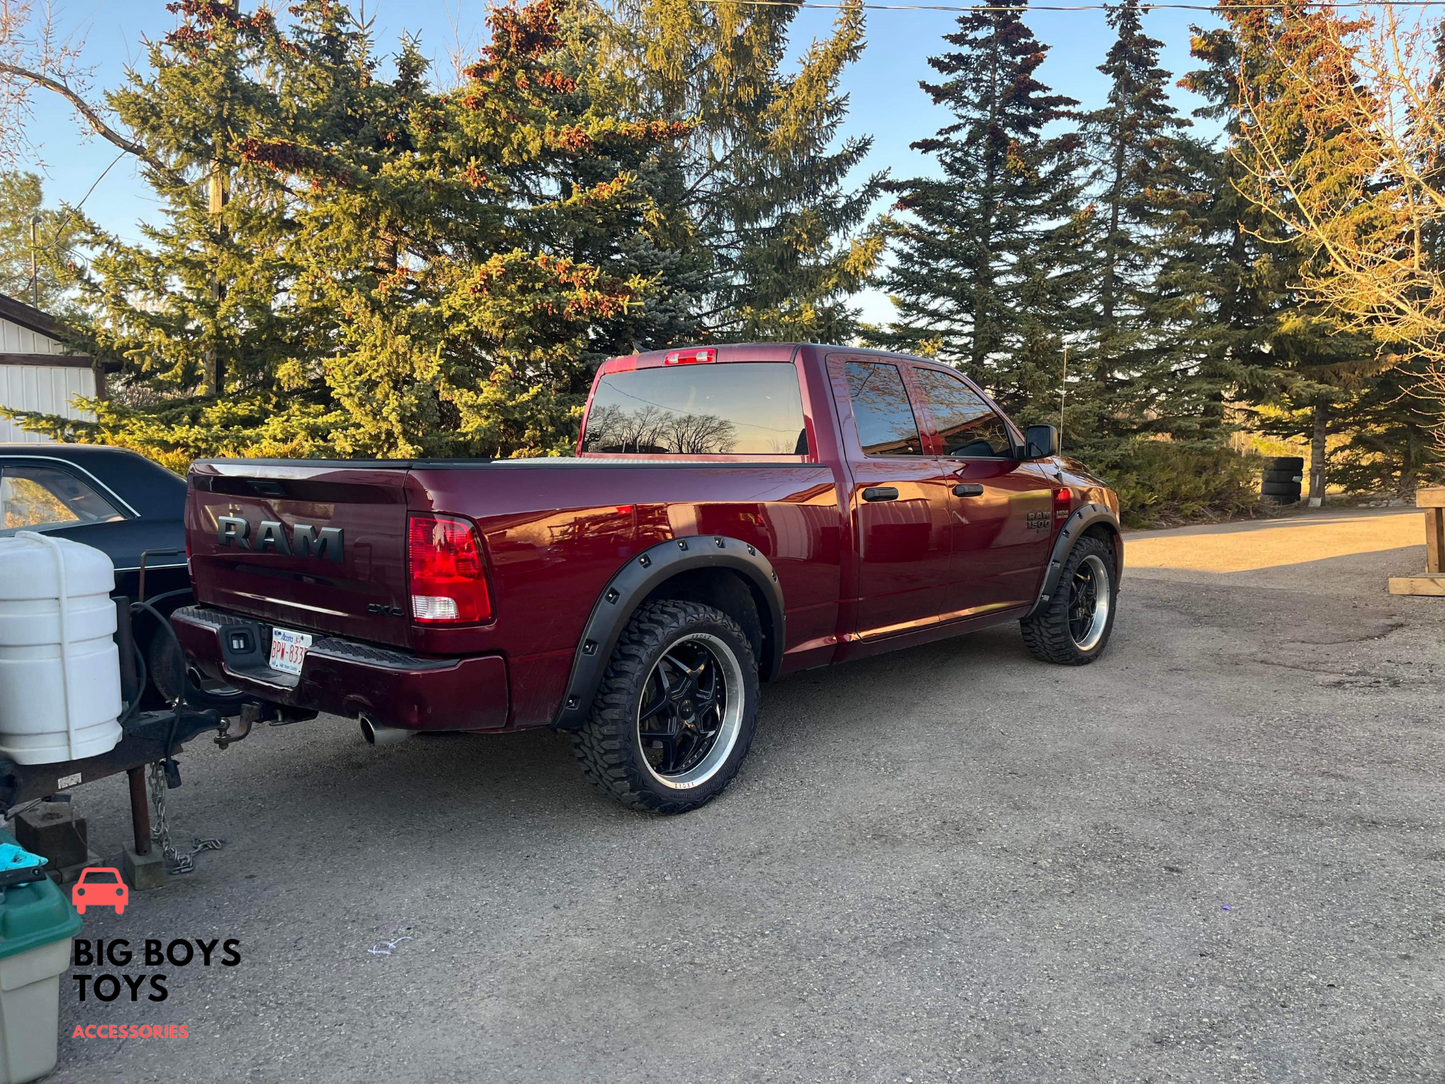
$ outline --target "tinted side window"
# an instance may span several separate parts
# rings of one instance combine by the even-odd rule
[[[915,368],[914,374],[926,398],[944,446],[944,454],[972,458],[1012,458],[1013,446],[1006,424],[988,404],[961,379],[936,370]]]
[[[0,470],[0,531],[107,521],[123,519],[122,515],[89,485],[58,467],[28,466],[6,466]]]
[[[604,374],[594,393],[582,443],[583,451],[625,453],[791,455],[809,452],[796,367],[788,362],[743,362],[668,366]]]
[[[867,362],[846,362],[845,372],[862,450],[867,455],[924,455],[922,441],[902,377],[896,365]]]

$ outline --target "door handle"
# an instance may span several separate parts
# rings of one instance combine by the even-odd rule
[[[869,502],[888,501],[896,500],[899,495],[898,488],[891,486],[876,486],[863,489],[862,495],[864,500]]]
[[[984,492],[984,488],[981,484],[973,483],[961,483],[954,486],[952,491],[955,496],[962,497],[971,497],[982,496]]]

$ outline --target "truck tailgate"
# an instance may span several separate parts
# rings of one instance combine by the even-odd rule
[[[406,463],[373,467],[319,463],[230,460],[199,462],[192,467],[186,513],[187,538],[197,601],[302,631],[325,632],[370,641],[408,647],[411,628],[405,552],[408,472]]]

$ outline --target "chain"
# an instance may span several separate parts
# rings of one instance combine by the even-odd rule
[[[159,844],[169,874],[178,875],[192,872],[194,868],[193,856],[204,850],[220,850],[223,844],[221,839],[210,837],[192,836],[192,850],[186,854],[180,854],[173,844],[167,819],[165,794],[167,787],[162,762],[150,764],[148,778],[154,815],[151,831],[152,841]]]

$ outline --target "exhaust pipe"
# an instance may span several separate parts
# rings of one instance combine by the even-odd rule
[[[370,716],[363,714],[360,718],[360,726],[363,737],[369,745],[378,746],[404,740],[415,736],[417,731],[403,728],[386,726],[377,723]]]

